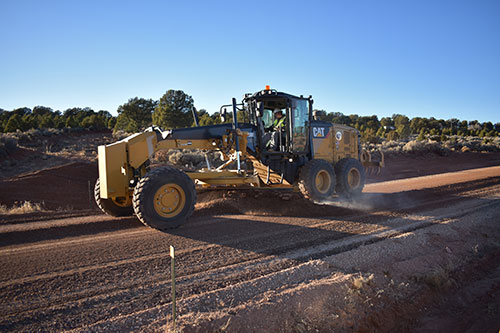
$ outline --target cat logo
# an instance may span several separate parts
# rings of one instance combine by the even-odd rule
[[[313,137],[325,138],[325,128],[323,127],[313,127]]]

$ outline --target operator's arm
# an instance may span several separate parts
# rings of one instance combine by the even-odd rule
[[[265,132],[270,132],[274,130],[275,125],[275,121],[273,121],[270,126],[264,128]]]

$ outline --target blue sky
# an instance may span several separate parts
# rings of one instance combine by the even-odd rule
[[[134,96],[158,99],[169,89],[180,89],[193,96],[197,108],[205,108],[211,113],[235,97],[262,89],[268,84],[275,89],[298,95],[313,95],[316,108],[350,114],[388,116],[397,113],[416,116],[500,122],[500,1],[403,1],[233,1],[23,1],[5,0],[0,2],[0,108],[10,110],[17,107],[43,105],[61,110],[76,106],[108,110],[115,114],[118,106]]]

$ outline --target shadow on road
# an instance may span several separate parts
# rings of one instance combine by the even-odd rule
[[[408,213],[417,215],[421,212],[458,204],[463,201],[470,200],[471,196],[463,196],[462,192],[488,187],[500,183],[500,178],[493,178],[484,180],[430,189],[388,194],[376,193],[365,193],[357,204],[332,201],[332,205],[340,205],[343,210],[345,205],[371,205],[371,209],[363,210],[351,210],[351,214],[342,214],[308,218],[292,216],[281,216],[277,217],[257,215],[250,217],[246,215],[226,216],[213,216],[208,224],[206,218],[199,218],[179,229],[170,231],[169,234],[240,250],[270,255],[285,256],[294,253],[289,259],[305,261],[333,254],[347,249],[341,248],[322,251],[321,244],[353,236],[371,233],[382,229],[381,225],[391,230],[392,226],[386,223],[389,218],[399,218],[398,226],[406,226],[411,227],[416,221],[408,217]],[[311,248],[315,246],[318,252],[314,253],[305,253],[301,258],[294,250]],[[497,200],[473,197],[480,201],[479,206],[499,202]],[[426,215],[426,219],[432,222],[433,216]]]
[[[144,227],[142,223],[135,217],[119,218],[102,221],[93,221],[66,225],[64,224],[53,224],[42,222],[31,222],[33,229],[17,230],[15,228],[11,231],[0,232],[0,247],[50,240],[54,240],[87,235],[91,235],[108,232]],[[41,227],[35,226],[38,223],[42,223],[45,225]]]

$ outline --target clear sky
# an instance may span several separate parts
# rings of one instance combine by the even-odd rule
[[[115,114],[118,106],[134,96],[158,99],[169,89],[180,89],[193,96],[197,109],[204,108],[213,113],[235,96],[239,101],[244,93],[263,89],[267,83],[274,89],[298,95],[313,95],[316,108],[349,114],[389,116],[395,113],[417,116],[500,122],[500,0],[445,1],[431,0],[365,1],[361,0],[329,1],[89,1],[41,1],[1,0],[0,5],[0,108],[10,110],[17,107],[42,105],[61,110],[76,106],[107,110]]]

